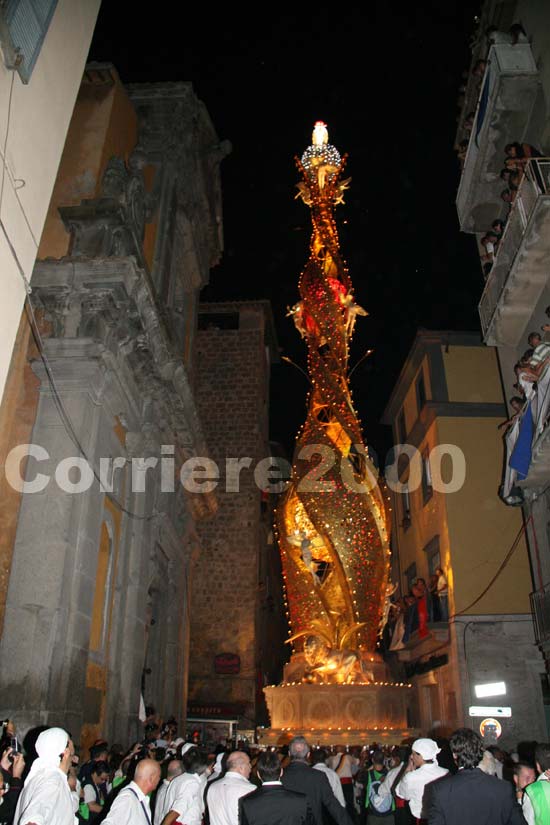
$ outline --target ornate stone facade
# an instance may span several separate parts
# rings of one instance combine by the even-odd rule
[[[179,480],[179,468],[189,457],[208,455],[193,395],[191,365],[198,293],[223,249],[219,163],[229,146],[221,146],[206,111],[188,83],[132,85],[127,91],[139,119],[138,142],[126,163],[121,156],[108,160],[96,197],[72,206],[57,205],[71,237],[71,255],[37,262],[32,279],[32,304],[36,319],[43,318],[48,331],[31,366],[40,382],[32,442],[40,447],[40,460],[28,459],[26,479],[32,480],[39,472],[49,479],[42,491],[22,494],[0,651],[2,717],[15,717],[21,731],[36,724],[63,723],[84,746],[101,734],[122,743],[138,737],[140,693],[162,715],[174,714],[182,726],[186,715],[189,630],[189,570],[192,557],[201,553],[195,522],[217,511],[215,495],[188,498]]]

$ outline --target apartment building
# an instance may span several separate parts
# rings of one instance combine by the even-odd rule
[[[550,159],[550,5],[536,0],[501,2],[485,2],[472,41],[471,60],[455,145],[466,149],[456,199],[460,230],[471,234],[480,247],[483,267],[480,277],[479,317],[484,344],[496,350],[509,413],[514,413],[510,399],[520,396],[520,410],[503,444],[503,472],[500,495],[509,504],[523,507],[531,563],[532,585],[531,603],[536,639],[548,660],[550,654],[550,431],[548,427],[548,354],[543,327],[550,322],[546,311],[550,305]],[[501,173],[510,151],[507,146],[516,143],[523,147],[523,159],[511,202],[504,201]],[[488,256],[481,242],[494,220],[503,219],[505,229]],[[543,340],[533,349],[530,332],[540,332]]]
[[[529,601],[531,585],[528,553],[520,509],[507,507],[497,496],[502,464],[502,437],[498,426],[506,416],[495,349],[484,346],[479,332],[418,331],[385,410],[382,422],[392,427],[396,449],[393,463],[385,472],[392,499],[394,573],[401,597],[410,593],[418,577],[427,580],[441,566],[448,582],[448,611],[445,617],[429,616],[426,628],[413,630],[390,653],[391,666],[415,686],[415,702],[411,706],[409,724],[433,735],[445,735],[461,725],[476,726],[495,715],[502,730],[501,742],[511,747],[524,738],[547,738],[544,703],[546,684],[544,661],[535,644]],[[497,698],[479,699],[475,687],[504,682],[505,694]],[[484,713],[481,719],[470,713]]]

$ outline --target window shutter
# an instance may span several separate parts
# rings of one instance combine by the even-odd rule
[[[23,82],[28,83],[57,4],[57,0],[6,0],[4,11],[5,22],[14,48],[19,52],[22,61],[16,66]]]

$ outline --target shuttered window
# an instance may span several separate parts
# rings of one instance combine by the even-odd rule
[[[17,68],[22,81],[28,83],[57,4],[57,0],[5,0],[1,5],[1,11],[3,20],[2,31],[3,39],[9,40],[8,46],[11,47],[12,56],[11,62],[7,56],[6,63],[9,68]]]

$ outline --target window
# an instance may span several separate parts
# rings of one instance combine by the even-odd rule
[[[398,432],[397,433],[400,444],[406,444],[407,435],[406,424],[404,410],[401,410],[398,419],[397,428]]]
[[[402,522],[402,526],[406,529],[410,526],[411,522],[410,495],[408,487],[408,484],[404,484],[403,487],[402,497],[403,517]]]
[[[426,555],[428,571],[428,575],[430,576],[434,574],[436,569],[441,566],[440,553],[439,537],[437,534],[424,548],[424,552]]]
[[[418,414],[420,414],[423,408],[426,401],[426,394],[424,376],[422,368],[416,382],[416,394],[418,410]]]
[[[0,36],[4,53],[4,60],[8,69],[17,69],[23,83],[28,83],[39,54],[51,20],[57,4],[57,0],[5,0],[0,11]]]
[[[422,488],[423,504],[425,505],[431,498],[433,494],[431,472],[429,460],[429,448],[426,448],[422,454]]]
[[[407,588],[406,592],[410,593],[413,585],[417,577],[417,572],[416,563],[414,562],[405,569],[406,586]]]

